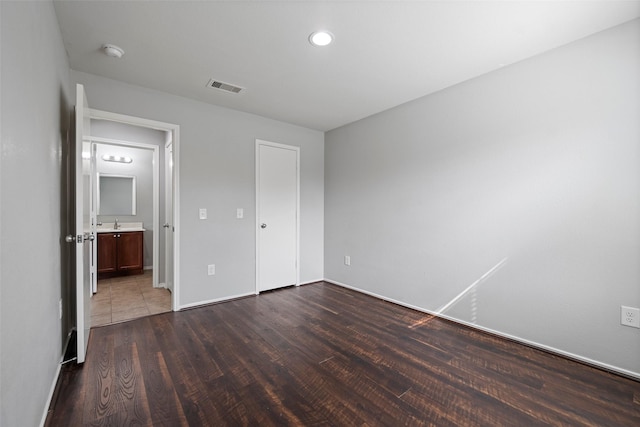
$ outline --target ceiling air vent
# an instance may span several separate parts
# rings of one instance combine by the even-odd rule
[[[208,83],[207,82],[207,87],[224,91],[234,93],[240,93],[244,88],[236,86],[231,84],[218,81],[214,79],[210,79]]]

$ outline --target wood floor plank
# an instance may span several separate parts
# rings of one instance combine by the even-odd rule
[[[175,389],[172,383],[168,368],[162,353],[158,352],[152,357],[147,357],[142,364],[143,368],[143,378],[148,399],[149,405],[149,411],[151,415],[152,425],[157,426],[184,426],[188,425],[187,421]]]
[[[179,317],[173,316],[158,315],[161,319],[159,327],[154,330],[159,344],[164,350],[163,355],[170,370],[170,374],[185,417],[189,425],[207,425],[208,420],[222,419],[223,414],[211,400],[215,397],[208,394],[199,374],[193,367],[189,356],[191,349],[187,347],[183,347],[178,335],[187,326]]]
[[[174,386],[162,351],[158,344],[154,331],[160,318],[155,316],[140,320],[144,327],[133,329],[133,339],[137,344],[138,353],[142,372],[142,378],[147,396],[152,425],[157,426],[187,426],[188,424]]]
[[[88,351],[85,364],[90,363],[94,368],[91,377],[91,381],[87,382],[86,391],[84,398],[84,424],[91,424],[95,423],[118,412],[114,381],[115,373],[114,348],[114,336],[113,332],[106,329],[95,329],[91,331],[92,339],[92,345],[90,354]]]
[[[593,426],[640,426],[640,382],[625,378],[552,354],[327,283],[321,283],[267,292],[255,296],[175,313],[167,313],[92,330],[85,366],[64,366],[46,424],[51,427],[88,425],[219,426],[257,425],[264,426],[409,425],[456,426],[526,426],[549,425]]]
[[[142,371],[136,342],[133,342],[128,345],[124,344],[116,347],[114,350],[114,355],[116,363],[115,375],[116,395],[120,409],[119,414],[121,421],[116,424],[121,425],[152,426],[152,423],[149,411],[149,403],[142,378]]]

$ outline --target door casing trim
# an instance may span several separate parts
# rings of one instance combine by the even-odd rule
[[[179,208],[180,204],[179,183],[179,149],[180,125],[168,123],[133,116],[115,113],[94,109],[89,109],[91,119],[97,119],[110,121],[169,132],[171,134],[173,145],[173,216],[174,228],[173,249],[174,253],[173,262],[174,263],[173,276],[172,310],[177,311],[181,308],[180,301],[180,284],[179,280],[180,274],[180,225]]]

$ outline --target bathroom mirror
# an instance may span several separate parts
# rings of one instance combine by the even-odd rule
[[[134,176],[103,174],[97,173],[97,215],[136,215],[136,177]]]

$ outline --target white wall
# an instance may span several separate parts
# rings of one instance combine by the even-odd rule
[[[504,264],[444,313],[457,319],[613,367],[640,377],[640,329],[620,326],[620,305],[640,306],[640,20],[634,21],[327,133],[326,137],[325,224],[325,276],[329,279],[433,312],[440,309],[504,259]],[[344,266],[343,255],[351,255],[351,267]]]
[[[1,25],[1,105],[0,246],[0,426],[34,426],[40,423],[55,378],[67,332],[71,324],[68,306],[63,321],[58,318],[58,300],[63,297],[66,307],[71,299],[69,284],[69,258],[71,245],[64,243],[63,237],[68,231],[66,203],[66,131],[69,125],[72,97],[69,85],[69,69],[52,2],[4,2],[0,3]]]
[[[180,177],[180,255],[180,306],[251,293],[255,290],[255,138],[301,147],[301,281],[305,282],[323,279],[324,197],[324,137],[323,133],[248,114],[242,113],[84,73],[72,71],[72,81],[85,85],[89,103],[92,108],[151,119],[180,125],[179,165]],[[208,208],[208,220],[198,220],[198,208]],[[216,276],[207,276],[207,264],[216,264]],[[241,220],[236,219],[236,208],[244,208],[245,217]]]

